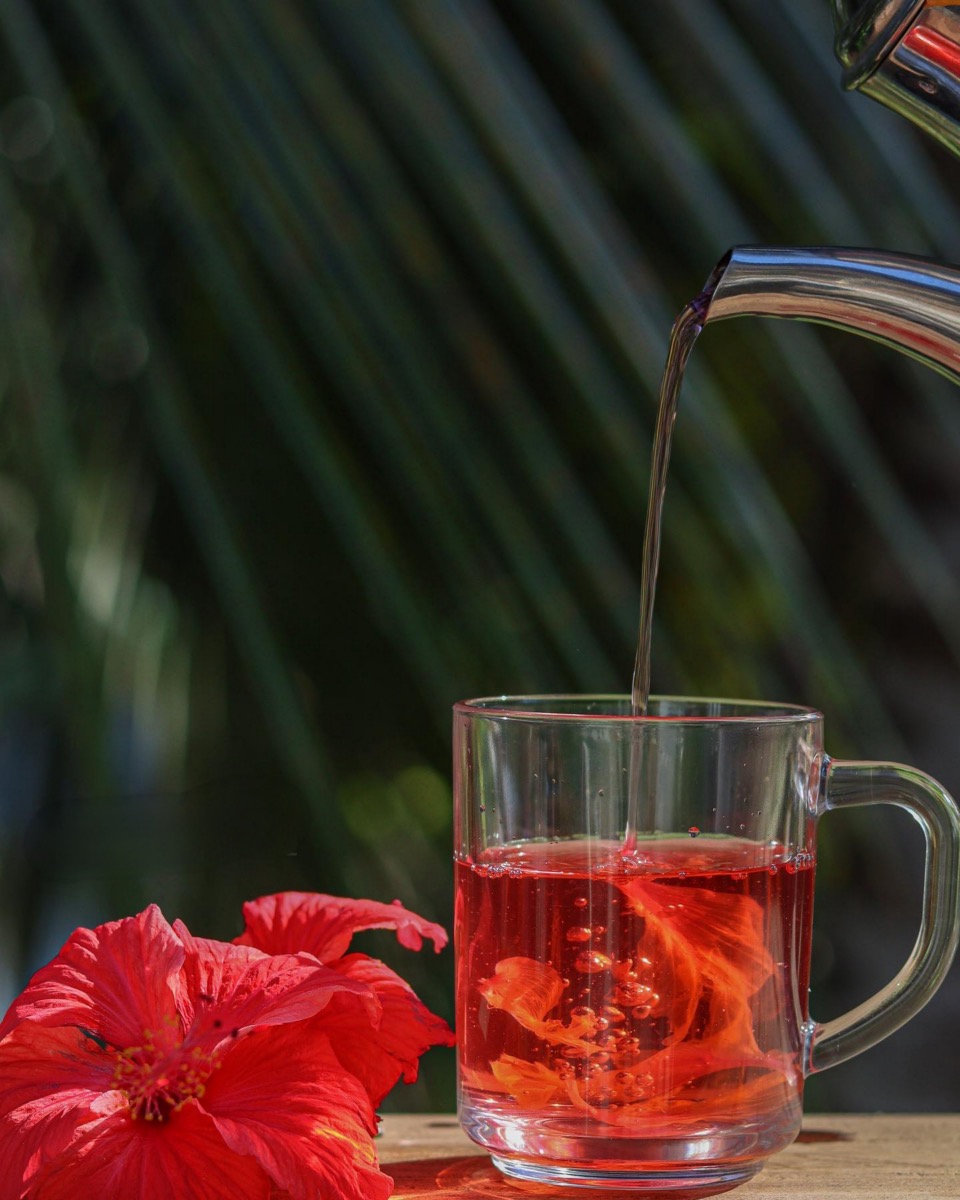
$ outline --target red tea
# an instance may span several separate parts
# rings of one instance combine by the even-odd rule
[[[689,1166],[691,1138],[713,1159],[776,1150],[792,1137],[799,1118],[813,884],[812,855],[787,858],[781,849],[736,839],[706,838],[647,841],[627,860],[618,846],[600,842],[521,843],[490,849],[475,863],[457,862],[456,901],[457,986],[462,1116],[504,1153],[533,1153],[589,1166],[618,1158],[636,1160],[638,1140],[656,1161],[671,1160],[670,1143]]]

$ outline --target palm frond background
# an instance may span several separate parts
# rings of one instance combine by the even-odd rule
[[[232,937],[243,898],[296,887],[400,900],[450,925],[449,705],[466,694],[628,688],[636,629],[640,548],[656,390],[671,321],[732,243],[877,245],[960,261],[960,175],[895,116],[838,89],[828,5],[715,0],[653,6],[615,0],[128,0],[6,0],[0,7],[0,913],[0,999],[6,1000],[72,930],[156,902],[201,932]],[[960,398],[947,383],[872,345],[785,324],[734,322],[700,339],[682,402],[666,511],[653,666],[656,690],[792,699],[823,708],[833,754],[915,761],[960,793]],[[921,852],[895,821],[870,813],[824,824],[813,1011],[830,1017],[885,983],[911,948]],[[890,1044],[811,1083],[811,1106],[956,1109],[960,1096],[956,969],[936,1002]],[[452,1105],[453,1057],[435,1051],[395,1107]],[[414,962],[380,946],[435,1009],[451,1014],[451,959]]]

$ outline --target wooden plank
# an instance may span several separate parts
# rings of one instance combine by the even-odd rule
[[[798,1142],[772,1159],[759,1175],[735,1191],[736,1200],[933,1200],[960,1199],[960,1115],[897,1115],[814,1115],[807,1118]],[[447,1115],[389,1115],[384,1118],[378,1146],[383,1169],[395,1179],[395,1197],[411,1200],[472,1200],[516,1197],[518,1193],[577,1197],[612,1195],[576,1188],[560,1189],[508,1181],[490,1165],[485,1153],[464,1136],[455,1117]]]

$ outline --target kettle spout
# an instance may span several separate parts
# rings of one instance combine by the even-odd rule
[[[769,316],[818,323],[856,333],[895,348],[960,383],[960,270],[924,258],[865,249],[734,247],[717,265],[701,297],[702,324],[738,316]]]

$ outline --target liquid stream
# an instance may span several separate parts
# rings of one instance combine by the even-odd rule
[[[641,565],[641,604],[637,648],[631,688],[631,709],[634,716],[646,715],[649,699],[651,672],[652,619],[660,550],[663,506],[666,488],[673,432],[686,363],[703,324],[711,293],[703,292],[683,309],[673,325],[660,390],[657,419],[653,444],[648,502]]]
[[[662,512],[665,495],[674,427],[686,364],[694,344],[701,331],[711,296],[709,289],[700,294],[682,310],[673,325],[661,385],[651,460],[650,481],[641,566],[641,602],[637,646],[631,688],[631,712],[633,716],[645,716],[648,710],[651,676],[652,622],[662,531]],[[655,801],[654,793],[644,782],[644,737],[642,729],[638,729],[630,749],[627,785],[627,808],[623,852],[626,858],[637,855],[637,831],[653,828],[651,820]]]

